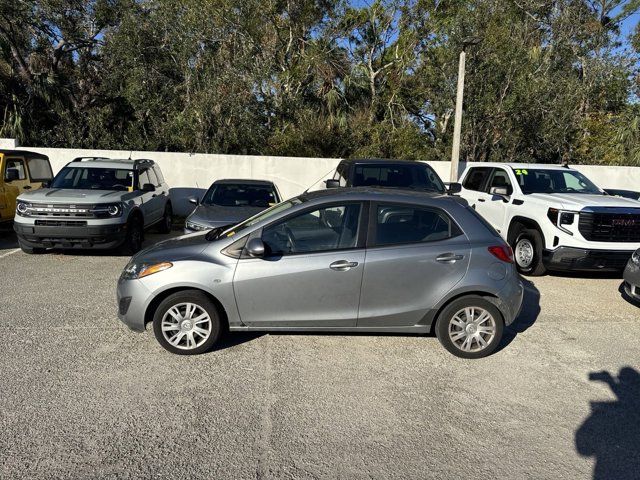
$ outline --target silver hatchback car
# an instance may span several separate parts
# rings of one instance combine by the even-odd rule
[[[142,331],[152,322],[155,336],[164,349],[177,354],[200,354],[212,348],[224,331],[300,331],[426,333],[434,330],[442,345],[453,354],[467,359],[487,356],[498,347],[505,327],[519,314],[524,289],[513,263],[512,250],[488,224],[456,197],[418,192],[381,190],[367,187],[306,193],[268,209],[228,230],[214,229],[205,234],[192,234],[161,242],[133,257],[119,278],[117,292],[120,319],[133,330]]]

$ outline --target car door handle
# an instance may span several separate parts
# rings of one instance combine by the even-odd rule
[[[484,198],[480,198],[479,197],[478,202],[485,202],[485,199]]]
[[[25,185],[23,188],[23,189],[28,190],[32,188],[30,185]]]
[[[451,253],[445,253],[436,257],[436,261],[443,263],[454,263],[459,260],[462,260],[464,257],[464,255],[455,254]]]
[[[344,260],[340,260],[330,264],[330,269],[338,271],[346,271],[357,266],[359,262],[351,262]]]

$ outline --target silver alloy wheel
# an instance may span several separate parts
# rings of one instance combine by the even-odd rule
[[[457,312],[452,318],[449,323],[448,330],[449,337],[452,343],[459,349],[465,352],[478,352],[483,350],[491,344],[496,334],[496,322],[492,315],[485,309],[478,307],[466,307]]]
[[[212,328],[212,322],[208,313],[200,306],[194,303],[181,303],[173,306],[166,311],[162,319],[161,326],[162,334],[169,344],[176,348],[187,350],[191,350],[200,346],[208,339],[211,334]]]
[[[532,264],[534,256],[534,248],[532,242],[526,238],[521,238],[517,243],[515,249],[515,257],[516,261],[520,267],[524,268],[528,268]]]

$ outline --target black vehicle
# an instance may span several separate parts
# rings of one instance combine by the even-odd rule
[[[635,200],[640,200],[640,192],[630,190],[618,189],[603,189],[606,193],[613,196],[617,196],[625,198],[629,198]]]
[[[459,183],[451,183],[447,188],[433,168],[426,163],[417,161],[378,159],[353,159],[349,160],[342,160],[337,167],[333,178],[325,181],[327,188],[372,186],[427,191],[441,193],[458,193],[461,188]]]

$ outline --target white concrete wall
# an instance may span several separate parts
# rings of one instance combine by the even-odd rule
[[[115,150],[95,150],[19,147],[23,149],[37,152],[48,155],[55,173],[74,158],[78,157],[99,156],[114,158],[152,159],[159,164],[167,181],[171,187],[171,194],[175,212],[180,215],[187,215],[193,207],[186,200],[191,196],[199,196],[214,180],[226,178],[263,179],[274,181],[285,199],[299,194],[306,189],[314,190],[322,187],[322,180],[331,177],[340,159],[293,157],[280,157],[237,155],[198,154],[163,152],[150,152]],[[601,187],[640,190],[640,167],[574,166]],[[449,178],[450,162],[428,162],[446,183]],[[0,139],[0,148],[11,148],[15,145],[11,139]],[[463,172],[466,165],[462,163],[458,172]]]

